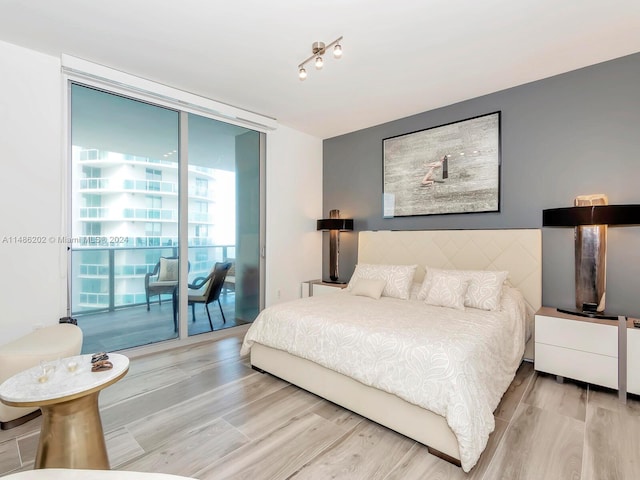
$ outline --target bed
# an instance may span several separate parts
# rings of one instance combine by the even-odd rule
[[[541,237],[539,229],[511,230],[395,231],[360,232],[358,240],[358,265],[354,279],[361,265],[416,265],[409,298],[382,297],[378,300],[345,292],[302,299],[271,306],[263,311],[248,331],[243,344],[242,354],[250,353],[252,367],[288,381],[426,445],[430,452],[469,471],[476,463],[494,426],[492,413],[512,379],[523,356],[525,342],[531,337],[534,313],[541,306]],[[464,312],[426,304],[423,298],[418,299],[424,280],[426,265],[432,270],[503,271],[508,272],[498,312],[490,312],[467,307]],[[333,325],[334,332],[321,337],[324,323]]]

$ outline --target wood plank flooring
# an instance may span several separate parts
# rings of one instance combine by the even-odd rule
[[[558,384],[553,377],[537,374],[529,363],[523,364],[495,412],[496,427],[478,464],[469,474],[427,452],[424,446],[274,377],[251,370],[248,359],[239,357],[241,333],[217,341],[182,347],[170,351],[132,359],[128,376],[101,392],[100,407],[112,469],[172,473],[204,480],[338,479],[387,480],[437,479],[510,480],[560,480],[640,479],[640,400],[633,396],[625,407],[618,404],[616,392],[570,382]],[[0,476],[33,468],[41,420],[37,419],[14,429],[0,432]]]

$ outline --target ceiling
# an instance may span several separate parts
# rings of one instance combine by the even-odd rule
[[[280,123],[320,138],[328,138],[640,51],[640,0],[398,0],[326,0],[320,3],[297,0],[180,0],[111,0],[107,2],[80,0],[0,0],[0,40],[58,56],[65,53],[277,119]],[[324,70],[318,71],[309,63],[307,80],[299,81],[296,66],[310,55],[312,42],[321,41],[328,43],[343,34],[343,59],[337,60],[327,54]]]

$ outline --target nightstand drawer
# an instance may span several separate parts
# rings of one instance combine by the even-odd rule
[[[565,377],[615,389],[618,389],[618,361],[616,357],[595,354],[572,349],[538,343],[535,343],[535,369],[541,371]]]
[[[544,344],[596,354],[617,358],[618,353],[617,342],[618,330],[615,321],[610,325],[552,317],[536,315],[535,330],[535,344]]]

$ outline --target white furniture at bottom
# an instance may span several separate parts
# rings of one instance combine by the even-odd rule
[[[535,314],[535,369],[541,371],[615,389],[618,389],[618,321],[599,320],[558,312],[555,308],[543,307]]]
[[[0,347],[0,383],[16,374],[39,364],[39,362],[80,354],[82,348],[83,338],[82,329],[72,324],[56,324],[51,326],[40,328]],[[24,407],[7,406],[0,401],[0,429],[10,429],[22,424],[40,414],[38,406]]]
[[[346,288],[347,284],[345,283],[337,283],[325,282],[319,279],[317,280],[313,280],[302,282],[301,295],[304,299],[304,297],[314,296],[332,293],[336,292],[336,289],[341,289]]]
[[[535,370],[544,372],[618,390],[621,402],[626,402],[626,393],[640,394],[640,328],[634,328],[633,318],[626,319],[604,320],[563,313],[548,307],[543,307],[535,314]]]
[[[39,366],[21,372],[11,377],[0,385],[0,401],[10,406],[25,407],[41,407],[43,418],[34,468],[110,469],[99,411],[98,396],[101,390],[121,379],[128,371],[129,361],[126,356],[114,353],[108,355],[113,368],[104,371],[92,372],[91,355],[68,357],[56,362],[55,369],[44,370]]]
[[[188,480],[192,477],[185,477],[168,474],[140,472],[116,470],[96,470],[74,469],[40,469],[15,473],[2,477],[5,480]]]

